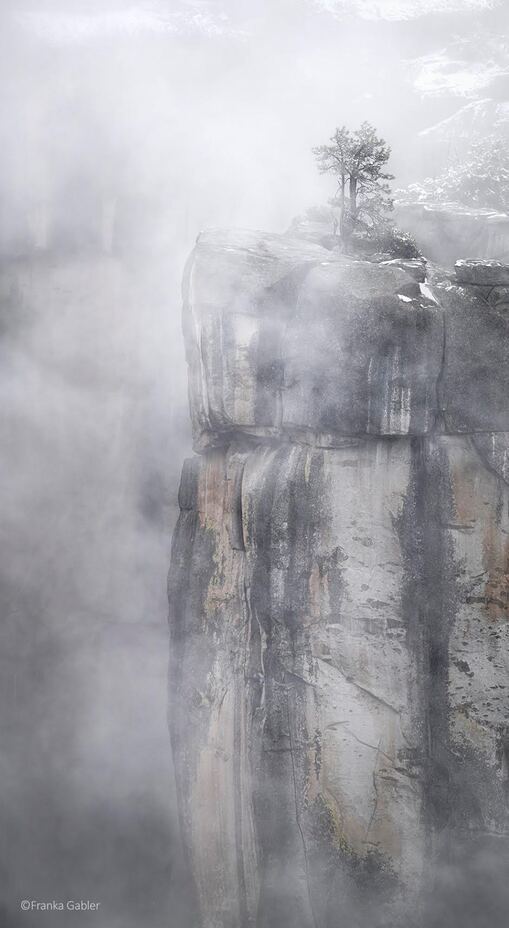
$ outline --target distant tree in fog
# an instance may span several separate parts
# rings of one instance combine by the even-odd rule
[[[388,182],[395,178],[384,170],[392,151],[385,141],[377,136],[375,128],[369,122],[363,122],[360,128],[352,132],[345,127],[337,128],[328,145],[323,145],[313,148],[320,173],[330,173],[336,176],[338,184],[336,196],[329,202],[340,209],[340,235],[346,242],[356,228],[372,229],[381,225],[386,221],[386,214],[394,207]]]
[[[412,184],[405,191],[397,191],[397,198],[402,202],[452,202],[469,207],[495,209],[509,214],[509,153],[506,141],[495,136],[488,136],[473,143],[464,158],[435,178],[428,178],[421,183]]]

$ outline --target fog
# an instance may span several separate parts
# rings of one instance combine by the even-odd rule
[[[20,899],[87,899],[101,903],[100,911],[75,917],[101,928],[185,926],[188,918],[185,876],[182,872],[166,714],[167,636],[166,577],[181,461],[190,452],[185,361],[180,322],[180,282],[184,261],[199,231],[208,226],[241,226],[284,232],[294,216],[332,195],[331,181],[317,173],[310,147],[326,142],[336,126],[371,120],[392,146],[391,169],[401,187],[426,175],[421,132],[478,98],[499,98],[507,70],[504,58],[505,1],[308,0],[177,2],[42,0],[36,4],[3,0],[0,28],[0,383],[2,392],[1,571],[1,915],[5,926],[58,924],[59,913],[20,913]]]

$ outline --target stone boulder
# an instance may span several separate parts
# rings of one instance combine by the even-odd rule
[[[493,260],[463,260],[456,261],[455,268],[456,276],[459,283],[488,288],[509,286],[509,264],[503,264],[502,262]]]

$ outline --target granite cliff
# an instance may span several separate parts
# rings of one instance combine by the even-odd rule
[[[171,646],[170,720],[182,830],[202,928],[329,928],[432,924],[428,900],[440,869],[480,848],[506,853],[509,739],[507,659],[509,588],[509,322],[503,265],[463,263],[454,276],[432,267],[424,284],[404,262],[372,262],[334,254],[311,242],[257,232],[202,233],[188,262],[184,283],[184,327],[189,373],[189,392],[196,456],[184,463],[169,582]]]

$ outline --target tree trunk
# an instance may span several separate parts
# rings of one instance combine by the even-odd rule
[[[355,222],[357,217],[357,178],[351,176],[349,183],[350,205],[350,209],[351,213],[352,221]]]
[[[346,227],[345,218],[345,198],[346,178],[345,174],[341,174],[341,189],[340,208],[339,231],[340,239],[345,243],[345,231]]]
[[[340,234],[344,245],[344,249],[348,251],[348,246],[355,224],[357,213],[357,178],[349,177],[349,209],[346,208],[345,199],[346,178],[342,178],[342,202],[341,215]]]

